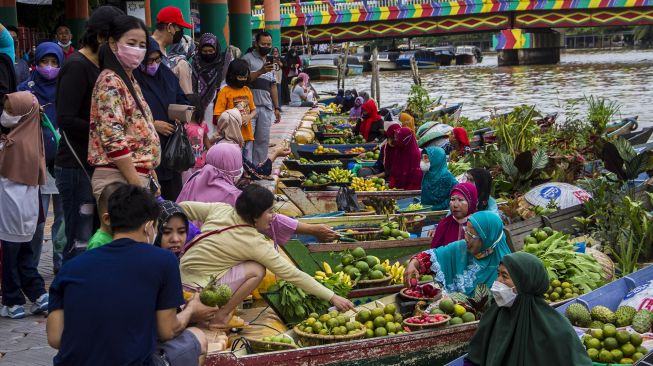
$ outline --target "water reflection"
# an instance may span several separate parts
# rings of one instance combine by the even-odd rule
[[[653,124],[653,120],[650,116],[653,111],[653,50],[620,50],[614,51],[600,50],[596,51],[567,52],[562,55],[560,64],[510,67],[497,67],[496,55],[487,55],[481,64],[470,66],[456,66],[421,72],[423,85],[429,90],[432,97],[442,96],[444,101],[451,103],[464,102],[463,115],[474,118],[488,116],[488,108],[505,110],[520,104],[534,104],[544,112],[559,111],[566,101],[581,98],[585,95],[603,96],[619,102],[623,106],[621,112],[623,116],[639,115],[644,125]],[[405,102],[412,83],[410,71],[381,72],[381,93],[382,105]],[[369,74],[347,79],[346,88],[355,87],[358,91],[371,89]],[[314,85],[318,91],[335,91],[336,81],[315,81]]]

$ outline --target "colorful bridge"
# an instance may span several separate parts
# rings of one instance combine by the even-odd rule
[[[504,44],[530,47],[538,42],[529,40],[528,33],[514,30],[530,30],[575,27],[593,27],[653,24],[653,0],[471,0],[449,1],[422,0],[318,0],[309,2],[300,2],[281,4],[281,35],[283,43],[291,39],[295,42],[308,35],[312,42],[327,42],[332,39],[337,42],[392,37],[409,37],[487,31],[499,31],[498,44]],[[262,7],[254,7],[252,11],[252,27],[254,31],[264,28],[265,20]]]

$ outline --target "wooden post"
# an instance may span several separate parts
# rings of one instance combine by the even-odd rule
[[[376,101],[379,108],[381,104],[380,89],[380,80],[378,60],[378,48],[375,43],[372,54],[372,91],[374,92]]]
[[[414,57],[414,56],[410,58],[410,60],[411,70],[414,84],[417,85],[421,85],[421,79],[419,75],[419,72],[417,63]]]
[[[350,43],[348,42],[347,41],[344,56],[343,64],[344,66],[342,76],[343,74],[342,81],[342,85],[341,89],[345,90],[345,82],[348,72],[348,58],[350,51]]]

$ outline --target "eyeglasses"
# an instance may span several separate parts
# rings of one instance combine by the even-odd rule
[[[464,234],[467,236],[468,236],[472,239],[477,240],[475,239],[480,239],[480,236],[473,234],[468,230],[464,230]]]
[[[154,63],[161,63],[162,59],[160,55],[159,57],[158,57],[154,59],[149,59],[147,60],[147,64],[150,65]]]

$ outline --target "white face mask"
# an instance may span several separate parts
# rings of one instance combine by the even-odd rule
[[[59,41],[56,43],[61,47],[67,47],[71,45],[71,41],[66,42],[68,43],[63,43]]]
[[[17,115],[19,116],[14,116],[9,114],[7,111],[3,111],[2,115],[0,117],[0,123],[3,127],[8,128],[12,128],[17,125],[20,120],[23,116]]]
[[[420,169],[424,172],[426,172],[430,170],[430,162],[428,162],[420,161]]]
[[[493,297],[495,301],[499,307],[511,307],[515,300],[517,295],[512,288],[497,280],[492,284],[491,290]]]
[[[241,167],[238,174],[235,176],[234,177],[234,184],[238,182],[242,176],[244,172],[244,168]]]

